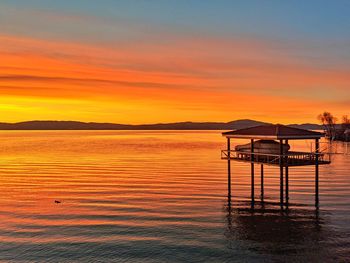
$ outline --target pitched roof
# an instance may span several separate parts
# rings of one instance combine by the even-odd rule
[[[223,136],[234,138],[261,139],[271,139],[275,140],[282,139],[314,139],[324,137],[323,133],[302,129],[289,127],[284,125],[278,124],[274,124],[270,125],[262,125],[249,128],[236,130],[222,133]]]

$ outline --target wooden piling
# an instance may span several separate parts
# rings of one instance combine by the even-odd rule
[[[315,205],[317,209],[319,206],[319,139],[315,139],[315,174]]]
[[[283,194],[283,163],[283,140],[280,140],[280,154],[279,158],[280,174],[280,205],[282,209],[283,207],[283,199],[284,201]]]
[[[288,160],[288,156],[286,156],[285,159],[285,191],[286,197],[285,195],[286,200],[285,200],[287,208],[289,204],[289,173]],[[285,144],[288,145],[288,140],[285,140]]]
[[[230,138],[227,138],[227,145],[228,159],[227,157],[228,163],[228,183],[227,181],[228,185],[228,201],[230,205],[231,201],[231,168],[230,151]]]
[[[264,200],[264,167],[262,163],[261,165],[261,169],[260,167],[261,173],[261,202],[265,201]]]
[[[254,201],[255,203],[254,197],[255,193],[254,195],[254,153],[253,155],[254,151],[254,139],[251,139],[251,196],[252,208],[254,205]]]

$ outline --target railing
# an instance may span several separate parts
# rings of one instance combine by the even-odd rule
[[[281,155],[279,154],[270,154],[266,153],[250,152],[231,150],[230,151],[226,150],[221,150],[221,159],[232,159],[246,161],[251,161],[264,163],[269,164],[275,164],[273,165],[279,164],[281,160],[283,164],[284,163],[288,163],[290,165],[305,164],[312,163],[316,163],[316,156],[318,156],[318,161],[321,163],[330,162],[330,155],[322,153],[304,152],[289,152]]]

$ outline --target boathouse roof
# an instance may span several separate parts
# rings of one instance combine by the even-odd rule
[[[223,136],[231,138],[261,139],[278,140],[281,139],[317,139],[325,136],[323,133],[317,132],[312,131],[303,129],[295,128],[279,124],[272,124],[270,125],[261,125],[249,128],[241,129],[236,130],[222,133]]]

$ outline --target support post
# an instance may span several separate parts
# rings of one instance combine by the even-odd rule
[[[319,139],[316,139],[315,142],[315,177],[315,205],[317,209],[319,206]]]
[[[285,183],[286,199],[285,201],[286,203],[287,208],[289,204],[289,174],[288,159],[288,155],[286,155],[285,160]],[[287,145],[288,144],[288,140],[285,140],[285,144]]]
[[[251,197],[252,207],[254,207],[254,201],[255,203],[254,196],[254,153],[253,155],[254,151],[254,139],[251,139]]]
[[[228,183],[227,181],[228,185],[228,202],[230,206],[231,202],[231,169],[230,152],[230,138],[227,138],[227,148],[228,156],[227,154],[228,158]]]
[[[280,140],[280,154],[279,158],[280,174],[280,205],[282,209],[283,207],[283,199],[284,201],[283,195],[284,197],[283,192],[284,189],[283,184],[283,140]]]
[[[264,167],[262,163],[261,166],[261,170],[260,168],[261,172],[261,202],[265,201],[264,200]]]

